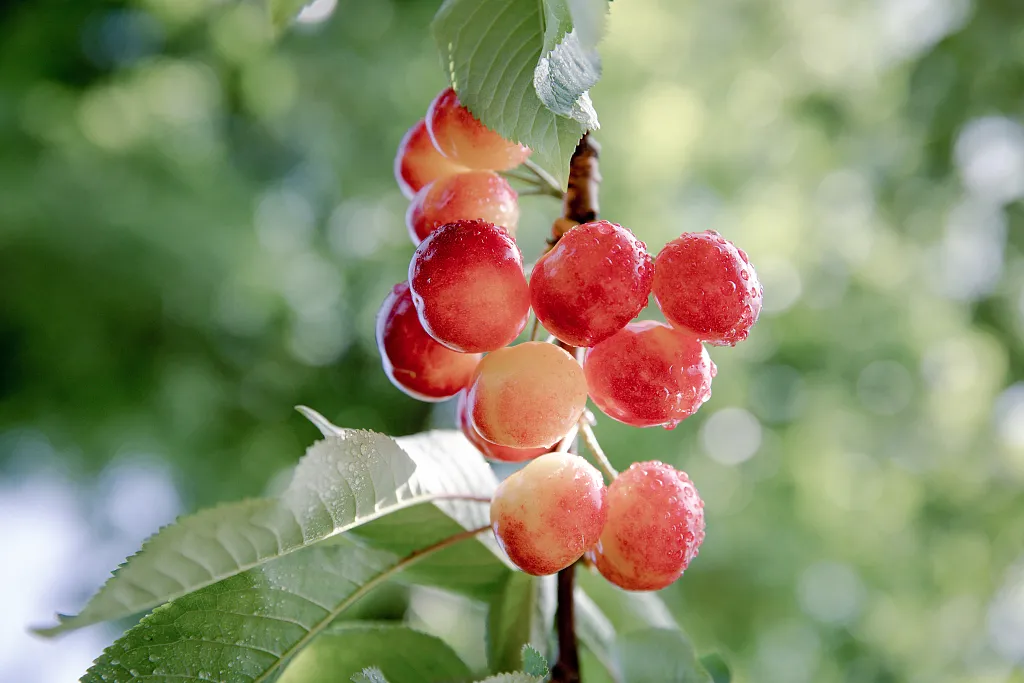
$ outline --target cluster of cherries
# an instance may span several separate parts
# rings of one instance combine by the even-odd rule
[[[514,235],[518,220],[517,194],[500,173],[524,163],[530,149],[504,139],[479,123],[448,88],[436,97],[425,116],[402,139],[395,163],[396,179],[411,201],[406,224],[416,246],[405,281],[395,286],[378,313],[376,335],[385,371],[396,387],[419,400],[439,401],[458,396],[458,423],[469,440],[490,460],[530,463],[501,482],[492,500],[491,519],[496,538],[516,566],[534,575],[553,574],[587,555],[605,578],[628,590],[657,590],[675,581],[687,566],[704,538],[703,502],[686,474],[658,461],[636,463],[606,486],[602,474],[583,458],[563,451],[569,435],[585,420],[587,395],[607,415],[628,425],[674,427],[708,400],[716,370],[703,344],[732,345],[746,338],[762,307],[762,287],[745,253],[713,231],[687,233],[670,242],[654,259],[630,231],[612,222],[596,221],[575,226],[535,263],[528,282]],[[529,341],[510,346],[527,326],[530,310],[557,343]],[[635,320],[653,293],[667,323]]]

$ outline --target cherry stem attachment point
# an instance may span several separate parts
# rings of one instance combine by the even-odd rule
[[[592,455],[598,466],[612,482],[618,475],[618,471],[612,466],[610,462],[599,443],[592,427],[584,417],[578,422],[579,433],[583,442]]]

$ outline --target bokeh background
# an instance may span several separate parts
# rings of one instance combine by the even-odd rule
[[[602,49],[606,74],[592,94],[602,120],[602,215],[633,229],[653,250],[683,231],[715,228],[747,250],[765,283],[765,310],[749,342],[711,352],[720,369],[710,402],[674,431],[634,430],[602,419],[597,432],[618,467],[640,457],[666,460],[690,472],[707,502],[708,535],[698,561],[663,597],[703,651],[721,650],[741,681],[1020,683],[1024,649],[1024,3],[1013,0],[617,0]],[[432,409],[400,395],[381,373],[373,339],[373,314],[391,285],[402,278],[411,252],[391,168],[396,143],[445,83],[427,27],[438,0],[318,0],[281,41],[272,40],[259,4],[206,0],[43,1],[0,4],[0,545],[0,680],[22,683],[70,683],[119,631],[99,625],[52,644],[29,637],[24,627],[79,608],[87,596],[144,537],[179,513],[273,488],[317,434],[291,407],[308,403],[341,425],[403,434],[450,421],[450,405]],[[525,254],[536,254],[559,207],[553,199],[526,197],[520,235]],[[419,609],[457,624],[459,606],[434,597]]]

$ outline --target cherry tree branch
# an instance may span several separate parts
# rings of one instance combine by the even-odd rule
[[[552,670],[551,683],[581,683],[578,648],[574,619],[574,582],[576,565],[575,563],[557,573],[557,601],[556,624],[559,656]]]
[[[554,244],[575,225],[595,220],[598,213],[598,192],[601,179],[598,167],[599,145],[586,134],[580,141],[571,158],[568,188],[563,199],[563,218],[554,222],[550,244]],[[557,578],[557,600],[556,625],[558,648],[558,658],[552,670],[551,683],[581,683],[578,645],[575,627],[574,598],[575,564],[560,571]],[[566,351],[576,356],[576,348],[562,344]],[[572,440],[575,447],[575,428]]]

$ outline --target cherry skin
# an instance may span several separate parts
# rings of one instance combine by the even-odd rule
[[[583,364],[591,398],[604,413],[616,420],[637,427],[663,426],[671,428],[694,413],[711,396],[711,382],[717,370],[702,344],[693,336],[656,321],[641,321],[628,324],[624,329],[588,350]]]
[[[413,242],[417,245],[438,226],[460,220],[480,219],[504,228],[513,236],[518,225],[519,211],[517,194],[505,179],[492,171],[471,171],[447,176],[427,184],[414,196],[406,215],[406,224]]]
[[[647,305],[654,275],[654,265],[644,243],[636,239],[630,231],[608,221],[595,221],[574,227],[560,239],[554,247],[537,261],[530,279],[531,299],[534,311],[545,328],[559,339],[574,346],[590,347],[618,332]]]
[[[583,372],[576,360],[561,348],[542,342],[527,342],[495,351],[486,356],[478,367],[468,393],[468,403],[473,426],[484,439],[498,445],[521,449],[548,447],[560,440],[581,417],[586,403],[587,387]]]
[[[469,170],[465,167],[455,163],[447,158],[436,149],[429,135],[425,120],[421,120],[409,129],[399,144],[394,164],[394,175],[403,194],[410,199],[423,187],[432,181]]]
[[[413,398],[433,402],[450,398],[468,385],[482,356],[478,354],[465,354],[453,351],[437,342],[423,330],[414,307],[408,283],[404,282],[396,285],[382,303],[376,322],[376,340],[386,375],[395,386]]]
[[[529,148],[505,139],[484,125],[465,107],[461,105],[454,90],[449,88],[438,94],[429,107],[426,118],[427,128],[434,145],[442,154],[453,162],[473,169],[492,170],[508,170],[522,163],[530,154]]]
[[[457,422],[460,429],[466,437],[481,453],[485,457],[491,460],[503,462],[521,462],[533,459],[551,451],[548,447],[522,449],[503,446],[489,442],[480,435],[473,426],[466,392],[459,392],[456,413]]]
[[[662,589],[677,580],[696,555],[705,536],[704,504],[687,474],[658,461],[635,463],[607,488],[607,521],[591,556],[599,571],[607,580],[627,590],[646,591]]]
[[[750,329],[757,320],[762,307],[763,291],[757,275],[746,254],[716,232],[711,230],[698,233],[687,233],[668,243],[656,257],[653,291],[658,304],[666,318],[674,326],[691,331],[699,340],[716,345],[733,345],[747,338]]]
[[[495,491],[490,510],[491,525],[498,542],[514,564],[527,573],[539,576],[553,574],[577,561],[599,538],[607,517],[605,502],[606,491],[601,474],[582,457],[566,453],[547,453],[530,462],[522,469],[508,476]]]
[[[440,226],[419,244],[409,266],[409,279],[413,301],[423,327],[431,337],[449,348],[466,353],[493,351],[511,343],[525,327],[529,312],[529,290],[522,267],[522,256],[513,238],[502,228],[481,220],[466,220]]]

